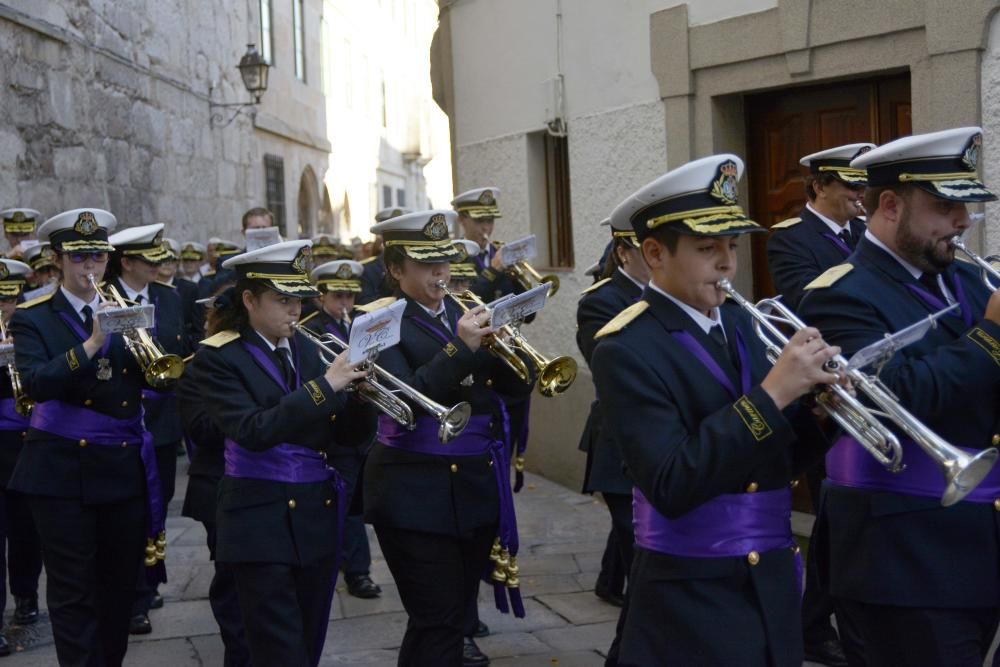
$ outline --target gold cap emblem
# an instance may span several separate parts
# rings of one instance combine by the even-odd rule
[[[74,231],[85,236],[90,236],[97,232],[99,226],[92,212],[84,211],[78,217],[78,219],[74,226]]]
[[[435,241],[445,240],[448,236],[448,228],[445,216],[442,214],[436,214],[431,217],[429,221],[425,226],[423,230],[424,235]]]

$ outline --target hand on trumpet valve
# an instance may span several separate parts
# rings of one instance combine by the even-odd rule
[[[344,390],[353,383],[364,379],[368,376],[369,372],[366,366],[367,361],[363,361],[353,365],[348,362],[348,354],[345,352],[337,355],[332,364],[327,367],[324,377],[329,384],[332,390],[336,392]]]
[[[840,353],[840,347],[829,346],[822,338],[818,330],[812,327],[805,327],[795,333],[784,347],[774,366],[760,385],[768,393],[779,409],[783,409],[799,397],[810,392],[818,384],[827,385],[840,382],[840,376],[828,370],[825,366],[829,360]]]
[[[479,305],[463,314],[457,324],[458,331],[457,334],[462,341],[471,351],[475,352],[480,347],[483,338],[493,332],[489,325],[490,319],[484,306]]]
[[[501,247],[491,260],[491,267],[493,270],[498,272],[504,270],[502,255],[503,251]]]

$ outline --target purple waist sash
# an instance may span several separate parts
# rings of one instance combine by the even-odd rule
[[[633,521],[636,544],[646,549],[675,556],[695,558],[742,557],[753,551],[762,552],[796,546],[790,528],[791,506],[791,490],[786,488],[765,492],[721,495],[710,500],[678,519],[668,519],[655,510],[638,488],[633,487]]]
[[[24,431],[29,425],[29,420],[25,417],[17,413],[15,407],[15,402],[13,398],[0,399],[0,431]]]
[[[153,568],[152,578],[162,582],[166,582],[166,574],[163,562],[165,543],[165,512],[152,435],[145,429],[141,412],[129,419],[119,419],[79,406],[56,400],[35,403],[29,422],[31,428],[67,439],[85,441],[87,445],[111,447],[134,446],[138,445],[147,485],[147,558],[155,555],[154,564],[146,566]]]
[[[142,389],[142,399],[145,401],[150,401],[163,400],[169,398],[171,398],[176,395],[173,391],[161,392],[149,389]]]
[[[901,440],[906,468],[898,473],[890,473],[870,455],[862,446],[849,436],[845,435],[840,437],[826,455],[827,478],[831,484],[846,487],[934,498],[941,498],[945,490],[945,481],[940,469],[916,444],[908,440]],[[967,495],[963,500],[975,503],[992,503],[1000,497],[1000,468],[994,467],[977,488]],[[959,448],[968,453],[975,454],[981,450]]]
[[[497,539],[491,555],[494,569],[491,577],[494,588],[496,607],[505,614],[512,608],[516,617],[524,617],[524,610],[520,593],[516,558],[519,548],[515,509],[510,481],[509,448],[492,434],[490,415],[472,416],[462,433],[446,444],[441,443],[437,435],[439,424],[437,420],[428,416],[417,417],[414,430],[408,430],[389,417],[380,415],[378,439],[385,446],[428,455],[447,456],[470,456],[490,454],[498,492],[500,513]],[[508,607],[505,593],[510,595],[510,607]]]
[[[348,500],[345,483],[336,469],[327,465],[325,458],[317,451],[291,443],[281,443],[261,452],[248,450],[226,437],[224,451],[224,473],[227,477],[270,481],[297,484],[329,482],[335,491],[337,506],[336,527],[335,574],[329,588],[324,618],[328,618],[340,565],[344,526]],[[317,664],[324,644],[328,623],[322,623],[313,652],[316,659],[313,664]]]

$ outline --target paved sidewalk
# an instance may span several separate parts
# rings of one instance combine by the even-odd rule
[[[594,597],[593,587],[609,525],[607,512],[599,502],[529,473],[524,490],[516,496],[521,544],[519,562],[527,616],[524,620],[498,614],[493,607],[491,588],[482,586],[481,615],[494,634],[478,642],[495,667],[534,667],[538,666],[587,667],[603,665],[603,656],[613,636],[618,610]],[[145,667],[177,667],[222,665],[223,647],[206,597],[212,574],[202,526],[178,514],[186,484],[186,463],[179,461],[177,493],[168,520],[168,584],[161,587],[166,606],[152,612],[153,634],[133,638],[124,664]],[[373,579],[384,589],[381,599],[363,600],[348,596],[341,580],[334,602],[322,665],[394,667],[406,620],[398,595],[372,533]],[[8,636],[27,645],[9,658],[0,658],[0,667],[51,667],[57,664],[46,615],[38,625],[26,629],[8,628]]]

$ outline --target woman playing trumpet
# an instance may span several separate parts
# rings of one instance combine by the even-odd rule
[[[398,665],[462,666],[464,652],[481,657],[471,638],[463,644],[465,619],[475,617],[477,581],[489,571],[491,545],[495,545],[494,583],[498,606],[506,606],[508,597],[518,613],[517,568],[509,556],[517,548],[506,450],[503,444],[506,413],[496,391],[525,395],[533,388],[482,348],[483,337],[492,333],[482,306],[463,314],[437,284],[449,281],[449,262],[461,258],[447,232],[456,219],[452,211],[424,211],[398,216],[371,229],[384,237],[387,274],[400,298],[406,299],[399,345],[383,351],[378,364],[412,388],[445,405],[468,400],[474,414],[462,434],[445,446],[437,439],[438,421],[419,411],[416,430],[408,431],[382,416],[379,437],[366,462],[364,483],[365,517],[373,526],[409,617]]]
[[[304,272],[309,241],[287,241],[234,257],[223,264],[238,275],[232,294],[219,313],[220,332],[205,340],[189,371],[203,393],[206,412],[225,437],[224,454],[225,465],[218,495],[216,558],[233,571],[252,661],[256,665],[316,666],[323,647],[336,575],[339,539],[347,498],[340,475],[326,461],[335,448],[367,443],[374,427],[374,411],[344,390],[367,373],[349,364],[344,353],[326,368],[313,347],[293,326],[301,315],[301,300],[319,295]]]

